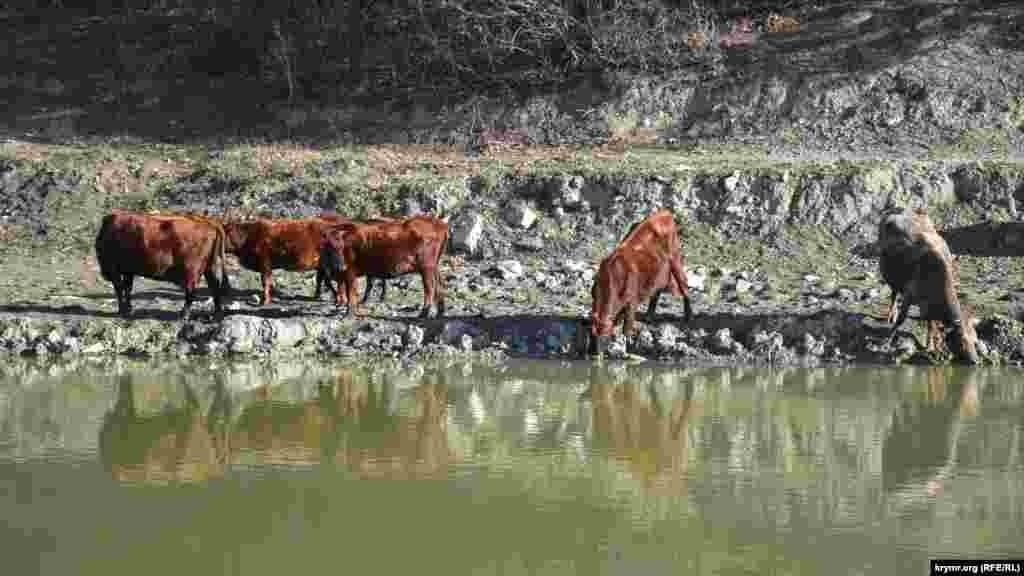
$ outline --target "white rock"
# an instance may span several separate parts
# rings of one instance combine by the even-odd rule
[[[478,248],[479,242],[482,237],[484,229],[484,223],[483,218],[479,213],[473,212],[464,212],[455,217],[451,225],[450,234],[451,234],[450,241],[453,251],[464,251],[470,253],[475,253]]]
[[[505,219],[511,226],[526,229],[531,227],[536,221],[538,217],[537,213],[528,203],[521,201],[516,201],[507,206],[504,215]]]
[[[525,273],[522,264],[516,260],[508,259],[510,260],[503,260],[496,263],[495,267],[503,280],[514,280],[519,278]]]
[[[106,351],[106,345],[102,342],[97,342],[85,347],[80,351],[84,354],[98,354],[102,353]]]
[[[566,271],[570,273],[581,273],[586,270],[591,270],[591,266],[585,262],[574,260],[567,260],[562,263],[562,268]]]
[[[705,289],[706,275],[699,270],[687,270],[686,273],[688,287],[691,289],[703,292]]]

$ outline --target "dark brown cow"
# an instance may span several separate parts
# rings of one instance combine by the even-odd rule
[[[329,244],[322,239],[321,244],[320,264],[318,270],[318,278],[322,277],[324,282],[342,303],[348,303],[348,298],[343,290],[340,294],[332,288],[331,279],[340,277],[344,270],[344,263],[338,251],[331,248]],[[380,287],[379,294],[379,302],[384,302],[386,297],[386,282],[392,275],[379,276],[367,274],[365,291],[361,303],[365,304],[369,299],[373,285],[373,280],[377,280]],[[397,220],[389,218],[373,218],[359,222],[365,224],[378,224],[396,222]],[[332,224],[354,221],[347,219],[336,219]]]
[[[603,354],[609,337],[613,334],[615,324],[624,316],[624,334],[631,337],[637,307],[644,301],[649,301],[647,316],[652,319],[662,290],[670,289],[676,295],[683,295],[686,322],[691,320],[692,314],[683,259],[679,247],[678,235],[671,211],[662,208],[633,227],[616,249],[602,261],[592,287],[592,341],[598,354]]]
[[[429,315],[431,305],[436,303],[438,317],[444,316],[445,299],[444,288],[439,269],[440,258],[448,244],[448,223],[428,215],[420,215],[402,220],[370,224],[346,223],[335,224],[325,228],[323,241],[326,248],[334,252],[344,264],[344,271],[337,274],[336,278],[339,286],[345,285],[347,293],[348,312],[359,314],[356,298],[356,281],[359,276],[382,278],[392,278],[416,272],[420,274],[424,289],[424,303],[421,313],[421,318]],[[345,302],[339,288],[336,301],[339,306]]]
[[[320,262],[320,248],[323,226],[352,221],[332,213],[324,213],[320,217],[303,219],[258,219],[241,222],[228,222],[223,225],[228,237],[227,251],[237,256],[242,267],[260,273],[262,282],[262,304],[271,303],[272,270],[300,271],[317,270],[313,298],[319,299],[323,284],[337,297],[336,291]],[[371,287],[367,284],[367,297]]]
[[[95,242],[97,256],[102,276],[113,284],[120,314],[126,317],[132,313],[131,294],[135,275],[175,283],[185,290],[185,301],[181,317],[188,318],[200,277],[204,277],[213,295],[215,313],[219,316],[223,315],[222,301],[227,285],[224,257],[226,246],[225,230],[212,221],[190,217],[148,215],[116,210],[104,218]]]
[[[906,319],[911,305],[918,304],[921,319],[929,322],[929,350],[933,349],[939,321],[946,326],[945,341],[950,350],[962,362],[973,365],[978,362],[975,327],[977,320],[971,311],[961,307],[957,293],[957,276],[953,259],[947,244],[937,232],[925,214],[902,211],[885,214],[879,226],[879,240],[880,267],[883,277],[893,290],[893,305],[900,299],[899,311],[887,340],[891,344],[898,329]]]

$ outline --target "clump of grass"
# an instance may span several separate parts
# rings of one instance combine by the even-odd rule
[[[1011,128],[1024,131],[1024,96],[1020,95],[1013,95],[1008,98],[1007,123]]]

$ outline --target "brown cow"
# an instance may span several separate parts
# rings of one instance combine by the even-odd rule
[[[609,337],[613,334],[615,324],[624,316],[624,335],[632,336],[636,310],[642,301],[649,301],[647,316],[653,318],[661,292],[670,288],[674,295],[683,295],[685,319],[690,322],[692,314],[683,259],[679,247],[678,235],[671,210],[661,209],[631,228],[626,237],[612,253],[602,261],[592,287],[592,340],[598,354],[603,354]]]
[[[120,314],[126,317],[132,313],[131,294],[135,275],[176,283],[185,290],[185,302],[181,317],[188,319],[200,276],[204,276],[213,294],[215,313],[219,316],[223,315],[222,301],[227,285],[224,257],[226,246],[225,230],[214,222],[202,219],[177,216],[159,216],[116,211],[103,218],[95,243],[97,258],[103,277],[113,284]]]
[[[320,263],[322,230],[324,226],[352,221],[332,213],[326,213],[317,218],[297,219],[258,219],[241,222],[225,222],[224,227],[228,237],[227,251],[237,256],[242,267],[261,273],[263,304],[271,303],[272,269],[295,271],[317,270],[313,298],[319,299],[323,284],[337,297],[337,292]],[[367,289],[367,297],[370,289],[369,283]]]
[[[327,249],[334,252],[336,260],[341,259],[346,269],[336,275],[338,286],[346,286],[347,294],[348,312],[359,313],[356,301],[356,281],[359,276],[383,278],[392,278],[416,272],[420,274],[424,289],[424,303],[420,316],[428,317],[432,303],[436,302],[438,318],[444,315],[445,301],[444,287],[439,268],[440,259],[448,243],[448,223],[429,215],[419,215],[402,220],[372,224],[346,223],[335,224],[325,228],[323,241]],[[339,306],[345,302],[339,288],[336,302]]]
[[[959,360],[968,364],[978,363],[975,327],[977,320],[971,311],[961,307],[957,293],[957,278],[954,262],[948,246],[925,215],[902,211],[885,214],[879,226],[880,269],[885,280],[893,290],[893,306],[899,296],[899,311],[887,340],[891,344],[898,329],[905,320],[912,304],[917,304],[920,310],[920,318],[927,321],[941,322],[946,328],[945,343]],[[938,331],[938,324],[929,324],[929,349],[934,349],[934,333]]]

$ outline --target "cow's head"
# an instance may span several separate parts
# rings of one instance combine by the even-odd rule
[[[964,310],[960,322],[954,324],[947,329],[945,336],[946,345],[950,351],[959,362],[970,365],[976,365],[979,361],[977,349],[977,340],[976,327],[979,321],[970,310]]]

